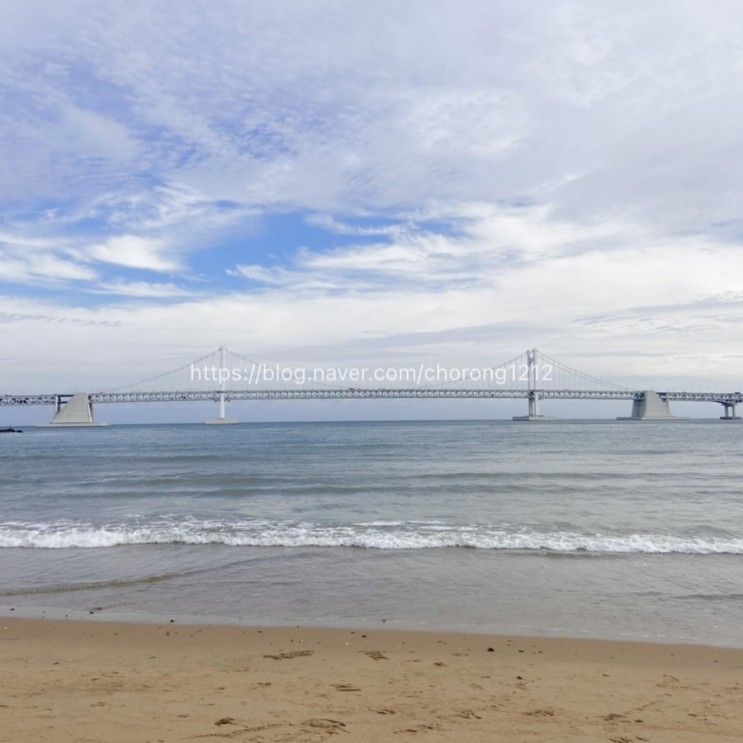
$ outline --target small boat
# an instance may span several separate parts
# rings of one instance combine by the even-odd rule
[[[20,429],[18,429],[11,427],[3,427],[5,428],[0,428],[0,433],[20,433],[24,432]]]

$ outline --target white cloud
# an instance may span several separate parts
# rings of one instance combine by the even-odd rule
[[[161,272],[171,272],[178,271],[181,267],[180,262],[169,254],[162,240],[132,235],[122,235],[110,238],[104,243],[91,246],[86,252],[92,259],[106,263],[132,268]]]

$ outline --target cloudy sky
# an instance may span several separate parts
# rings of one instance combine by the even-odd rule
[[[110,388],[183,363],[223,343],[261,361],[394,363],[416,359],[462,364],[495,364],[533,345],[588,372],[633,384],[707,379],[709,388],[740,377],[743,366],[743,203],[741,196],[743,96],[743,11],[739,2],[475,2],[226,2],[111,2],[6,0],[0,8],[0,386],[9,391]]]

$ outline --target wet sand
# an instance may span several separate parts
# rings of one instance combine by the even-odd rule
[[[711,647],[417,632],[203,626],[151,625],[21,619],[0,619],[0,741],[159,741],[212,740],[259,741],[589,741],[740,741],[743,737],[743,650]]]

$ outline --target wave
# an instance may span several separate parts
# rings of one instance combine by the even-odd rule
[[[367,522],[343,525],[252,520],[234,522],[191,519],[165,519],[146,523],[121,523],[97,524],[67,521],[47,523],[0,522],[0,548],[40,548],[49,549],[114,547],[128,545],[150,545],[167,544],[266,547],[348,547],[387,550],[411,550],[445,548],[568,553],[743,554],[743,538],[717,533],[690,535],[651,533],[588,533],[575,529],[478,524],[454,525],[431,521]]]

